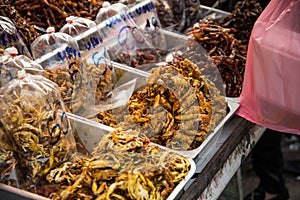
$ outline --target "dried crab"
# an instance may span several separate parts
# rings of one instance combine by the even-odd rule
[[[184,179],[190,170],[190,165],[187,159],[182,156],[169,152],[165,152],[156,147],[155,150],[148,151],[149,140],[140,139],[136,132],[129,132],[125,133],[120,130],[116,131],[109,133],[94,151],[91,158],[75,157],[72,161],[66,162],[59,167],[51,171],[46,178],[50,184],[60,185],[59,189],[48,195],[51,199],[147,199],[166,199],[178,183]],[[140,142],[145,143],[140,147]],[[133,146],[127,150],[128,146]],[[138,144],[131,145],[136,142]]]
[[[42,95],[37,91],[42,89],[40,88],[34,88],[37,86],[30,85],[24,86],[10,93],[1,96],[0,101],[1,106],[0,110],[1,116],[1,121],[4,127],[5,133],[8,138],[16,149],[16,155],[18,159],[20,170],[24,172],[23,176],[25,183],[24,188],[25,188],[32,183],[36,183],[52,169],[62,162],[66,161],[75,151],[75,142],[70,129],[68,121],[65,114],[59,115],[57,110],[62,109],[59,99],[60,97],[58,92],[49,92],[48,94]]]

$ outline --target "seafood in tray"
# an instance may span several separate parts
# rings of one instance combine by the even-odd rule
[[[79,154],[72,157],[69,161],[65,162],[48,172],[43,182],[32,189],[30,194],[18,189],[13,190],[8,186],[0,184],[0,189],[11,191],[20,195],[24,194],[27,198],[42,199],[45,197],[52,199],[138,199],[174,199],[183,188],[186,182],[191,178],[195,171],[195,163],[190,159],[175,153],[160,148],[156,145],[150,142],[148,138],[140,136],[137,132],[133,131],[111,130],[102,126],[97,123],[85,120],[85,118],[70,114],[68,114],[70,120],[74,127],[80,127],[84,131],[79,133],[80,138],[84,141],[97,139],[101,141],[93,146],[90,156]],[[32,193],[39,194],[39,196]]]
[[[162,63],[148,66],[148,75],[143,71],[140,70],[140,77],[134,76],[130,73],[130,68],[127,70],[129,75],[125,74],[120,80],[121,84],[135,78],[137,79],[134,91],[127,102],[123,105],[118,107],[100,112],[90,119],[114,128],[121,128],[124,130],[133,129],[147,136],[151,142],[179,151],[193,151],[192,157],[196,156],[201,145],[210,134],[216,134],[216,128],[222,128],[218,125],[224,124],[224,119],[228,120],[228,114],[232,115],[236,109],[231,107],[212,82],[205,78],[197,66],[187,59],[183,58],[179,54],[174,54],[173,60],[168,63]],[[138,71],[138,69],[133,70]]]

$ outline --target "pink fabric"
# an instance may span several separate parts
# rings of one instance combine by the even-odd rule
[[[246,66],[243,89],[239,99],[240,108],[236,113],[248,120],[274,130],[291,133],[300,134],[300,0],[272,0],[257,20],[252,31],[249,42]]]

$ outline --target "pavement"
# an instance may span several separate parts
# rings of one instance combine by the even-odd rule
[[[284,170],[283,174],[286,184],[287,189],[288,187],[290,197],[289,200],[300,200],[300,136],[293,135],[287,134],[283,136],[282,144],[282,148],[284,163]],[[251,156],[250,154],[244,162],[241,167],[242,187],[243,196],[254,190],[258,186],[259,180],[254,171],[252,165],[251,160]]]

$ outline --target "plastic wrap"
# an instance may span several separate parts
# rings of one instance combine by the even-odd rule
[[[0,59],[0,87],[16,77],[17,72],[23,69],[28,73],[38,75],[43,75],[43,70],[42,66],[37,63],[26,56],[24,55],[17,55],[18,53],[16,48],[12,47],[10,48],[5,49],[4,54]]]
[[[32,57],[26,46],[24,42],[20,36],[14,24],[9,18],[2,16],[0,16],[0,49],[4,49],[3,50],[9,47],[15,47],[21,55],[22,54],[23,54],[30,58],[32,58]]]
[[[42,76],[27,74],[23,70],[18,73],[18,77],[0,89],[0,119],[3,126],[5,134],[16,150],[16,155],[20,168],[22,172],[21,177],[22,181],[21,188],[27,189],[39,183],[49,171],[61,163],[68,160],[76,151],[76,145],[69,121],[66,115],[64,107],[59,90],[56,84]]]
[[[158,18],[162,25],[163,29],[171,31],[180,32],[184,32],[184,30],[192,26],[196,21],[200,19],[201,15],[200,2],[199,0],[153,0],[154,6],[155,4],[157,15],[158,13]]]
[[[299,51],[300,47],[300,28],[299,24],[300,14],[300,1],[294,0],[284,1],[272,0],[264,10],[255,23],[251,34],[248,49],[245,75],[243,89],[240,98],[240,108],[237,113],[241,116],[253,122],[278,131],[300,134],[300,111],[299,102],[300,98],[299,77],[300,70],[299,65],[300,61],[299,59],[300,55]]]
[[[87,76],[86,70],[83,64],[80,50],[76,41],[73,37],[65,33],[55,32],[54,27],[49,27],[46,34],[39,36],[31,45],[32,54],[35,59],[45,70],[45,77],[58,84],[67,112],[74,113],[83,116],[87,115],[89,108],[93,106],[91,93],[91,86]]]

